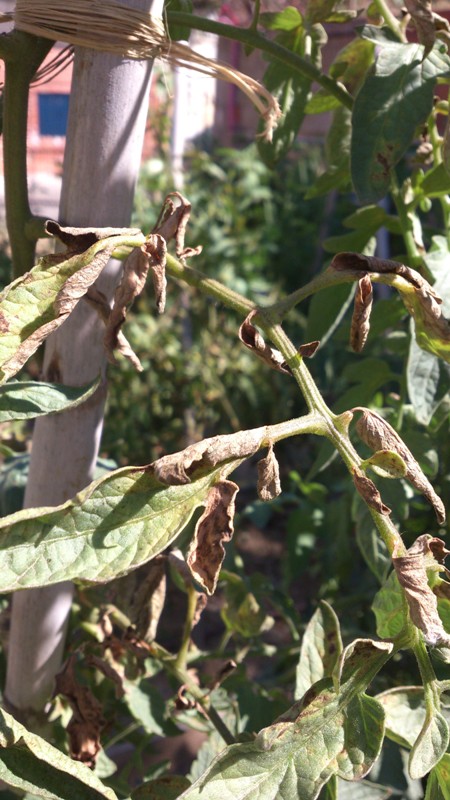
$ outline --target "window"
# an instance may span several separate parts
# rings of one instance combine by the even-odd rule
[[[66,136],[69,99],[69,94],[47,93],[38,95],[39,115],[39,131],[40,135],[51,136]]]

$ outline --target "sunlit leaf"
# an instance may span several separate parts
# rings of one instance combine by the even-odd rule
[[[30,419],[43,415],[61,412],[69,408],[74,408],[87,400],[95,391],[99,384],[99,379],[87,385],[80,387],[69,387],[56,384],[27,381],[12,381],[0,386],[0,422],[21,419]]]
[[[330,677],[342,650],[342,642],[338,618],[332,608],[326,602],[322,601],[309,622],[303,635],[299,661],[296,672],[296,680],[295,697],[300,699],[313,684],[325,677]]]
[[[434,87],[437,78],[450,75],[450,58],[439,46],[432,50],[424,60],[424,46],[414,44],[392,43],[380,48],[374,70],[370,72],[355,99],[351,152],[352,176],[354,187],[362,203],[375,202],[383,197],[388,190],[392,171],[412,141],[417,127],[425,122],[432,108]]]
[[[30,732],[5,711],[0,708],[0,779],[9,785],[18,789],[49,800],[118,800],[112,789],[104,785],[87,766],[70,758],[40,737]]]

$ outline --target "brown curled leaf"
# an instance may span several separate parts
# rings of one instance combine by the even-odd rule
[[[215,591],[221,567],[225,554],[224,544],[231,540],[234,530],[235,498],[239,488],[233,481],[223,480],[213,486],[209,491],[204,512],[198,520],[186,561],[194,577],[211,596]]]
[[[69,738],[70,754],[73,759],[80,761],[94,769],[98,754],[101,748],[100,741],[100,733],[105,724],[101,706],[88,687],[81,685],[77,680],[75,673],[75,666],[76,656],[72,655],[68,659],[62,669],[55,678],[55,694],[60,694],[67,698],[73,714],[67,728]]]
[[[171,192],[165,199],[158,219],[152,233],[163,237],[166,242],[175,238],[176,250],[177,257],[186,258],[199,254],[202,249],[201,245],[195,248],[185,248],[185,234],[191,211],[191,203],[179,192]]]
[[[320,341],[317,340],[301,345],[298,351],[301,356],[305,358],[309,358],[313,357],[317,350],[320,344]]]
[[[392,510],[383,503],[379,492],[373,481],[367,477],[364,473],[356,469],[352,469],[352,474],[354,485],[357,490],[369,507],[374,508],[379,513],[383,515],[389,515]]]
[[[239,337],[242,343],[254,353],[258,357],[272,368],[278,371],[291,374],[290,368],[279,351],[266,344],[263,337],[255,327],[251,323],[251,319],[257,314],[256,310],[252,310],[239,328]]]
[[[266,434],[265,426],[260,428],[224,435],[215,436],[189,446],[179,453],[164,456],[156,461],[151,465],[155,475],[160,482],[171,485],[186,484],[190,482],[194,475],[204,470],[209,471],[220,464],[232,461],[238,461],[254,454],[261,446]]]
[[[111,313],[111,308],[106,299],[105,295],[94,287],[90,287],[84,299],[95,309],[102,320],[107,326]],[[118,330],[115,351],[119,353],[124,357],[129,359],[137,371],[141,372],[143,368],[139,359],[121,330]],[[114,357],[112,353],[108,353],[106,346],[105,347],[108,357],[111,361]]]
[[[393,554],[393,563],[399,582],[404,590],[411,618],[416,627],[422,631],[426,644],[431,646],[450,645],[450,637],[446,632],[438,613],[437,598],[429,585],[427,575],[427,568],[436,569],[437,565],[434,556],[434,552],[443,553],[443,543],[438,539],[426,534],[419,537],[407,551],[406,555],[398,556],[396,547]]]
[[[134,627],[138,638],[150,643],[155,639],[158,625],[164,606],[166,594],[166,568],[167,556],[159,555],[144,565],[124,576],[115,580],[112,586],[114,604],[124,612]]]
[[[385,282],[392,284],[399,292],[406,308],[414,320],[416,341],[421,348],[441,358],[450,364],[450,323],[444,316],[442,312],[442,301],[428,282],[416,271],[402,264],[389,260],[348,252],[344,252],[334,256],[329,269],[347,272],[358,280],[361,272],[376,273],[390,277]]]
[[[358,282],[354,302],[354,308],[351,325],[350,338],[350,345],[355,352],[361,352],[366,342],[370,328],[370,318],[373,302],[373,293],[372,284],[369,274],[364,274]]]
[[[424,47],[424,58],[432,50],[436,37],[436,31],[434,17],[431,5],[431,0],[405,0],[405,6],[412,19],[416,28],[419,41]]]
[[[278,462],[274,453],[272,442],[269,447],[268,454],[258,462],[258,476],[257,489],[259,497],[263,501],[270,501],[280,495],[281,491],[279,468]]]
[[[152,273],[153,284],[155,295],[157,312],[161,314],[165,311],[167,281],[165,273],[167,248],[166,241],[160,234],[151,234],[148,238],[144,248],[149,257],[150,266]]]
[[[114,303],[109,315],[104,336],[104,344],[109,360],[114,363],[114,350],[119,349],[119,334],[126,317],[128,307],[144,288],[150,264],[150,258],[143,245],[132,250],[125,262],[121,281],[115,292]],[[122,355],[132,355],[122,350]],[[136,357],[133,352],[134,359],[136,364]]]
[[[357,432],[362,440],[372,451],[389,450],[397,453],[403,460],[406,466],[405,476],[417,490],[423,494],[433,507],[438,521],[441,525],[445,523],[446,513],[444,505],[409,449],[390,424],[374,411],[364,408],[354,408],[353,411],[360,410],[362,414],[356,425]]]
[[[56,237],[66,246],[67,250],[74,254],[83,252],[97,242],[110,237],[122,235],[136,235],[140,234],[140,229],[120,228],[82,228],[62,226],[56,221],[48,219],[45,226],[46,232]],[[68,256],[64,254],[64,259]]]

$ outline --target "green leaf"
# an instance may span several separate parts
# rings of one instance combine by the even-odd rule
[[[116,794],[102,783],[87,766],[70,758],[40,737],[30,732],[5,711],[0,708],[0,780],[11,786],[39,797],[51,800],[117,800]]]
[[[434,413],[436,406],[436,396],[439,383],[440,373],[439,360],[437,356],[422,349],[417,343],[413,336],[410,343],[406,372],[408,394],[412,404],[417,421],[424,425],[428,425]]]
[[[330,94],[324,89],[320,89],[310,98],[306,104],[305,109],[305,114],[319,114],[334,110],[340,107],[339,101],[335,96]]]
[[[288,32],[296,29],[302,26],[303,20],[299,11],[294,6],[289,6],[280,12],[267,12],[259,14],[259,21],[262,26],[269,30],[286,31]]]
[[[450,791],[447,791],[444,795],[444,793],[438,779],[436,770],[438,770],[436,766],[430,773],[427,778],[426,791],[424,800],[449,800],[450,796]]]
[[[381,638],[398,639],[407,631],[407,623],[408,615],[406,602],[395,572],[392,572],[380,590],[376,594],[372,605],[372,609],[376,617],[377,629],[377,633]]]
[[[340,0],[308,0],[305,11],[305,18],[311,25],[328,21],[336,6],[340,5]]]
[[[271,61],[265,73],[263,81],[265,86],[277,99],[283,115],[274,131],[271,143],[259,137],[257,145],[259,153],[265,164],[272,167],[288,152],[295,140],[306,112],[306,106],[310,96],[312,82],[310,78],[293,72],[290,68],[279,62]],[[294,28],[284,29],[276,38],[277,42],[298,55],[305,56],[305,31],[301,25],[302,20],[300,15],[296,10],[292,9],[299,18],[299,24]],[[320,44],[312,37],[311,58],[314,62],[320,51]],[[263,122],[259,128],[263,129]]]
[[[348,109],[340,107],[333,112],[332,121],[327,133],[325,144],[325,153],[327,165],[327,171],[319,177],[305,195],[307,199],[327,193],[334,188],[344,190],[350,186],[350,163],[349,159],[351,134],[351,115]]]
[[[379,450],[371,456],[363,461],[361,465],[365,470],[369,466],[381,477],[397,479],[405,476],[407,471],[406,465],[402,457],[394,451],[390,450]]]
[[[2,383],[16,374],[44,340],[61,325],[104,267],[115,249],[124,246],[143,243],[142,234],[131,231],[126,234],[113,234],[109,228],[109,235],[97,241],[84,251],[66,258],[53,256],[43,257],[31,271],[20,277],[4,289],[0,296],[0,378]]]
[[[409,771],[411,778],[416,779],[424,777],[440,760],[444,754],[449,744],[449,729],[448,724],[444,717],[437,711],[428,713],[422,728],[414,744],[410,754],[409,763]]]
[[[142,726],[147,733],[153,734],[161,736],[168,735],[173,735],[178,732],[176,726],[169,720],[165,716],[166,707],[164,698],[160,690],[150,682],[147,677],[136,683],[132,683],[128,681],[124,681],[124,688],[126,693],[124,699],[132,715]]]
[[[176,12],[193,13],[193,4],[192,0],[165,0],[165,11],[169,12],[168,16],[164,15],[168,31],[169,38],[174,41],[184,40],[188,40],[191,32],[191,30],[188,26],[180,25],[175,25],[170,22],[170,12]]]
[[[88,400],[99,386],[100,380],[98,379],[85,386],[79,387],[69,387],[56,384],[27,381],[14,381],[0,386],[0,423],[10,420],[29,419],[43,415],[57,413],[77,406]]]
[[[309,307],[307,327],[305,334],[305,341],[320,341],[324,344],[336,329],[342,320],[347,310],[353,302],[354,286],[350,286],[342,284],[329,289],[326,289],[314,295],[311,299]]]
[[[425,122],[432,108],[434,87],[437,78],[450,75],[450,58],[437,46],[423,61],[424,47],[415,44],[391,43],[381,48],[374,69],[368,75],[355,99],[352,121],[351,168],[354,187],[362,203],[376,202],[385,195],[389,187],[392,170],[412,142],[417,127]]]
[[[362,692],[388,658],[392,648],[388,643],[357,640],[341,655],[339,691],[334,688],[331,680],[326,678],[315,684],[306,695],[275,723],[261,731],[253,742],[232,745],[216,758],[200,779],[180,797],[184,800],[222,800],[226,795],[238,800],[256,800],[279,797],[314,800],[321,789],[334,774],[347,780],[358,780],[370,770],[380,751],[384,732],[384,715],[381,705],[373,698]]]
[[[422,730],[426,715],[423,686],[409,686],[407,687],[397,687],[377,695],[376,699],[383,705],[386,717],[386,735],[402,747],[411,748]]]
[[[175,540],[189,522],[196,509],[206,504],[210,488],[263,445],[265,427],[204,440],[179,453],[164,457],[144,467],[125,467],[95,481],[73,499],[59,506],[50,508],[25,509],[0,520],[0,592],[35,586],[49,585],[64,580],[78,580],[102,583],[124,574],[153,558]]]
[[[240,576],[222,569],[219,579],[225,583],[225,601],[221,611],[221,616],[227,628],[231,631],[239,633],[242,637],[249,638],[260,635],[263,631],[271,628],[274,622],[273,618],[269,617],[253,593],[249,591],[244,580]]]
[[[376,44],[385,44],[398,43],[399,41],[397,36],[390,28],[367,24],[358,29],[358,34],[364,39],[372,42]]]
[[[450,754],[446,753],[442,757],[438,764],[435,766],[433,771],[437,778],[444,800],[450,800]]]
[[[444,164],[440,163],[426,173],[420,185],[420,189],[426,197],[438,197],[450,193],[450,176],[445,168]]]
[[[339,621],[334,611],[325,601],[321,602],[307,626],[303,635],[299,660],[296,672],[296,679],[295,698],[300,699],[313,684],[325,677],[330,677],[342,651],[342,641],[340,631]]]

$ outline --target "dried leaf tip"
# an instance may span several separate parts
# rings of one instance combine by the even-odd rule
[[[356,407],[352,411],[361,411],[362,415],[356,423],[356,429],[362,441],[374,452],[384,450],[393,451],[401,457],[406,467],[405,476],[417,490],[423,494],[433,507],[439,524],[444,525],[446,518],[446,511],[443,503],[426,477],[421,468],[409,449],[397,433],[388,422],[375,412],[366,408]]]
[[[355,352],[361,352],[367,340],[370,328],[370,318],[373,302],[373,295],[372,282],[368,274],[364,274],[358,282],[354,302],[354,308],[351,325],[350,338],[350,345]]]
[[[252,318],[257,314],[257,310],[252,310],[239,328],[239,340],[259,358],[272,368],[278,371],[291,374],[291,370],[280,352],[266,343],[262,335],[251,322]]]
[[[361,470],[353,469],[352,472],[353,481],[356,489],[368,506],[374,509],[379,513],[385,516],[390,515],[391,509],[383,503],[379,492],[373,481],[364,474]]]

